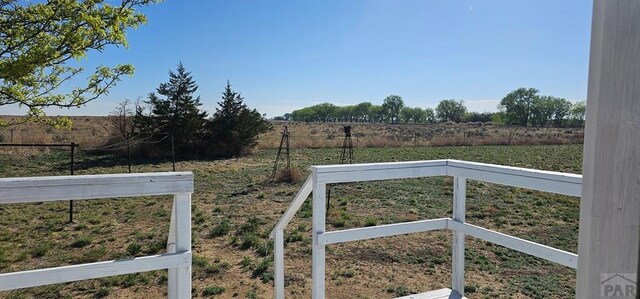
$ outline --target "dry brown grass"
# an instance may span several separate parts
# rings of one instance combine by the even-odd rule
[[[301,181],[303,177],[302,173],[299,169],[293,168],[289,171],[286,169],[282,169],[276,172],[274,180],[276,182],[296,183]]]
[[[454,124],[450,123],[417,125],[411,124],[367,124],[349,123],[352,127],[352,140],[355,147],[366,148],[389,147],[412,147],[435,146],[468,145],[529,145],[552,144],[574,144],[583,142],[583,128],[536,128],[514,127],[474,124]],[[292,148],[326,148],[341,147],[344,139],[343,127],[347,123],[316,123],[274,122],[274,130],[260,137],[257,147],[261,149],[278,148],[282,131],[285,125],[290,129],[290,143]]]
[[[64,129],[60,129],[35,123],[27,123],[11,126],[4,128],[0,128],[0,142],[5,143],[29,144],[44,143],[69,143],[73,142],[80,145],[80,147],[85,149],[98,147],[102,145],[106,142],[112,128],[107,117],[95,116],[73,116],[68,118],[72,119],[73,125],[70,130]],[[8,120],[14,118],[14,116],[0,116],[1,119]]]
[[[343,126],[352,125],[352,141],[355,148],[446,146],[457,145],[530,145],[553,144],[578,144],[583,142],[584,128],[530,128],[475,124],[477,123],[459,124],[449,123],[420,125],[408,124],[313,123],[281,122],[273,122],[275,129],[259,137],[257,150],[276,148],[279,146],[282,131],[286,124],[290,132],[290,144],[292,148],[308,148],[308,149],[341,147],[344,139]],[[75,143],[80,145],[80,150],[97,149],[106,143],[113,128],[107,117],[93,116],[72,116],[73,126],[71,130],[65,130],[29,123],[0,129],[0,142],[9,143]],[[33,153],[39,149],[12,149],[17,152]],[[9,119],[13,116],[0,116],[5,119]],[[11,131],[13,131],[13,140],[11,140]]]

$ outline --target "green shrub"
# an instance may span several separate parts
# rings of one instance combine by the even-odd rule
[[[253,234],[249,234],[244,236],[243,235],[242,242],[240,245],[240,249],[245,250],[252,248],[257,249],[261,247],[262,245],[262,241],[257,236]]]
[[[229,263],[225,262],[215,262],[217,263],[210,264],[205,267],[205,272],[208,274],[220,274],[227,270],[230,266]]]
[[[366,227],[375,226],[378,224],[378,219],[376,217],[370,216],[365,219],[365,225]]]
[[[91,238],[87,237],[80,237],[73,242],[71,243],[71,247],[76,248],[81,248],[91,244],[92,240]]]
[[[228,234],[231,228],[231,224],[229,220],[228,219],[224,219],[218,224],[212,228],[209,234],[209,237],[220,237]]]
[[[218,286],[209,286],[204,289],[203,294],[205,296],[213,296],[218,295],[224,293],[225,289],[224,287]]]
[[[257,289],[254,285],[254,287],[246,293],[246,298],[249,299],[256,299],[258,298]]]
[[[264,220],[259,218],[255,216],[251,216],[239,229],[237,233],[241,235],[249,234],[258,232],[260,226],[266,223]]]
[[[95,298],[102,298],[107,297],[110,293],[110,288],[104,287],[102,287],[98,289],[94,295],[95,295]]]
[[[137,254],[141,251],[142,247],[140,244],[136,243],[132,243],[128,245],[126,250],[131,256],[135,256]]]
[[[475,285],[465,285],[464,288],[464,292],[467,293],[474,293],[478,290],[477,289]]]
[[[387,293],[396,293],[396,295],[401,296],[406,296],[411,294],[411,291],[407,288],[403,286],[399,286],[395,287],[391,286],[392,287],[388,287],[386,290]]]
[[[107,250],[105,246],[97,246],[99,247],[92,248],[84,252],[82,256],[78,262],[87,263],[100,261],[106,259],[105,256],[107,252]]]
[[[271,261],[271,259],[267,258],[263,258],[253,269],[253,270],[252,274],[254,278],[260,277],[263,274],[268,271]]]
[[[48,252],[51,247],[51,244],[47,242],[43,242],[36,245],[30,250],[30,255],[35,258],[44,256]]]
[[[240,264],[242,268],[246,268],[252,265],[254,260],[247,256],[244,256],[240,263]]]
[[[300,232],[296,232],[290,235],[286,236],[286,243],[301,242],[304,238]]]

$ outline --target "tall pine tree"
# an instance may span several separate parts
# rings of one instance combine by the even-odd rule
[[[182,63],[179,63],[176,71],[169,71],[169,82],[160,84],[156,90],[157,94],[153,92],[149,94],[148,99],[151,110],[151,117],[153,120],[153,125],[150,133],[154,133],[166,139],[164,136],[172,135],[173,137],[177,154],[198,154],[202,147],[200,146],[205,133],[207,112],[200,111],[198,107],[202,105],[199,96],[194,97],[194,93],[197,91],[198,87],[191,75],[184,67]],[[163,148],[171,144],[168,142],[162,142]]]
[[[211,125],[212,142],[210,148],[210,154],[217,157],[233,157],[245,154],[256,145],[259,134],[266,132],[272,128],[271,124],[261,116],[259,112],[254,109],[250,109],[243,103],[243,99],[240,94],[232,90],[228,80],[225,90],[222,94],[222,101],[218,103]]]

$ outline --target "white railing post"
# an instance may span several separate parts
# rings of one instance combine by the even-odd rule
[[[313,191],[312,266],[312,299],[325,299],[326,253],[326,245],[397,235],[447,229],[453,231],[452,246],[452,287],[438,291],[448,292],[456,297],[464,295],[465,236],[474,237],[576,269],[577,255],[572,253],[472,225],[465,222],[466,200],[466,180],[475,180],[572,196],[580,196],[582,179],[580,175],[454,160],[447,160],[336,165],[311,166],[312,174],[299,191],[290,206],[269,235],[275,239],[274,248],[275,279],[275,298],[284,298],[284,229],[301,206],[308,195]],[[447,175],[453,177],[453,213],[452,217],[370,227],[350,229],[326,232],[326,188],[328,184],[438,176]]]
[[[7,273],[0,273],[0,291],[63,283],[150,271],[169,269],[168,285],[170,298],[191,298],[191,265],[192,259],[191,244],[191,194],[193,190],[193,174],[189,172],[166,173],[116,174],[45,177],[0,178],[0,205],[13,203],[46,202],[64,200],[83,200],[109,198],[167,195],[174,195],[169,236],[167,244],[167,253],[140,257],[124,260],[113,260]]]
[[[326,184],[319,182],[319,177],[316,173],[316,169],[313,169],[313,193],[312,212],[313,226],[312,255],[312,299],[325,299],[325,245],[319,243],[319,235],[325,233],[326,204],[325,206],[326,196]]]
[[[174,194],[169,236],[167,246],[167,253],[182,253],[191,251],[191,193]],[[171,299],[176,299],[191,298],[191,262],[186,266],[168,269],[168,297]]]
[[[274,278],[275,290],[274,294],[276,299],[284,299],[284,233],[283,229],[278,229],[275,231],[274,250]]]
[[[300,208],[306,199],[312,192],[312,176],[308,176],[303,185],[294,198],[289,207],[270,233],[270,238],[274,238],[274,298],[279,299],[283,299],[285,294],[284,285],[284,229]]]
[[[464,276],[465,268],[464,270],[465,256],[465,234],[454,230],[453,232],[452,255],[452,290],[457,292],[462,296],[464,296]],[[464,223],[465,222],[466,188],[466,178],[457,176],[453,176],[453,221]]]

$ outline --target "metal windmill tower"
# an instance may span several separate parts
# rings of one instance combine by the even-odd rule
[[[286,166],[288,178],[289,182],[291,179],[291,173],[290,152],[289,131],[287,126],[284,126],[284,129],[282,133],[282,136],[277,154],[275,159],[271,177],[271,180],[274,180],[276,176],[280,160],[286,159]],[[285,151],[286,158],[283,158],[282,156],[283,148]]]
[[[341,160],[341,164],[350,164],[354,163],[353,148],[351,129],[352,129],[350,125],[348,126],[344,126],[344,131],[345,135],[342,148]]]

